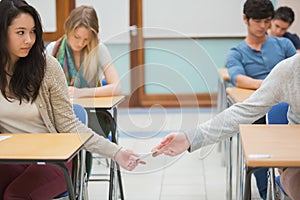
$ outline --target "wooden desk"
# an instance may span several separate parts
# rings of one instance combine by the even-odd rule
[[[245,162],[247,166],[251,166],[253,167],[257,166],[262,167],[299,167],[300,165],[300,148],[299,142],[300,140],[300,125],[240,125],[240,131],[242,144],[245,157]],[[266,154],[271,155],[271,158],[264,159],[260,159],[248,158],[249,154]]]
[[[10,138],[0,141],[0,163],[34,163],[43,165],[44,164],[55,164],[61,168],[65,175],[67,186],[68,191],[70,199],[75,199],[75,195],[74,193],[73,186],[70,174],[64,163],[72,160],[79,152],[83,147],[84,144],[92,137],[91,133],[82,134],[74,133],[63,133],[55,134],[51,133],[21,134],[4,134],[4,133],[0,136],[11,136]]]
[[[228,69],[226,68],[218,68],[219,77],[221,77],[218,80],[218,105],[218,112],[220,112],[227,108],[227,103],[226,88],[229,87],[230,83],[230,77],[228,73]]]
[[[230,139],[226,139],[225,150],[227,161],[226,169],[227,177],[227,198],[228,200],[232,199],[232,183],[233,179],[232,172],[233,165],[232,158],[232,137],[228,138]],[[233,87],[227,87],[226,90],[228,102],[229,107],[230,106],[236,103],[240,103],[242,102],[251,96],[255,91],[256,90],[245,89]],[[241,159],[242,155],[241,145],[239,141],[239,135],[237,135],[237,149],[235,152],[237,156],[236,167],[237,173],[236,180],[237,178],[236,183],[240,183],[242,177],[240,172],[241,172],[243,167],[242,165],[242,161]],[[241,185],[236,184],[236,199],[241,199],[242,192],[241,191]]]
[[[125,98],[125,96],[114,96],[110,97],[107,97],[83,98],[72,99],[71,102],[75,104],[79,104],[86,108],[95,108],[110,109],[116,106],[122,102]]]
[[[117,107],[121,102],[125,100],[125,96],[112,96],[110,97],[99,97],[91,98],[93,97],[87,98],[83,98],[73,99],[70,101],[74,104],[78,104],[84,107],[85,108],[93,108],[101,112],[110,118],[112,125],[112,141],[116,143],[117,143],[116,132],[117,112]],[[112,113],[108,111],[112,109]]]
[[[243,146],[244,158],[246,166],[245,183],[245,187],[244,199],[251,199],[251,174],[257,169],[263,167],[270,167],[274,168],[281,167],[300,167],[300,156],[298,152],[300,151],[300,147],[299,143],[300,139],[300,125],[240,125],[240,129],[241,141]],[[251,155],[271,155],[267,158],[251,158]]]
[[[111,132],[111,141],[117,144],[118,143],[117,128],[117,107],[121,102],[125,100],[125,96],[112,96],[110,97],[81,98],[70,100],[74,104],[79,104],[83,106],[84,108],[88,108],[91,113],[91,111],[96,112],[100,112],[108,118],[110,122]],[[121,176],[120,167],[117,163],[112,160],[111,161],[109,184],[109,200],[113,200],[113,192],[118,190],[115,187],[117,184],[113,184],[115,177],[115,167],[117,170],[118,186],[119,186],[120,196],[121,200],[124,200],[124,196],[122,183]],[[89,179],[92,181],[102,181],[105,179]],[[117,194],[117,192],[114,193]]]
[[[218,72],[220,76],[222,79],[222,80],[226,81],[230,81],[230,77],[228,73],[228,69],[226,68],[218,68]]]
[[[230,88],[226,88],[226,93],[228,94],[229,102],[230,100],[232,104],[237,103],[243,102],[245,100],[252,95],[255,91],[255,90],[246,89],[240,88],[232,87]]]

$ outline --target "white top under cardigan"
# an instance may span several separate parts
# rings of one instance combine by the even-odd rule
[[[0,103],[1,107],[0,118],[0,132],[5,133],[28,133],[32,132],[39,133],[44,133],[48,132],[48,130],[44,123],[36,105],[37,104],[32,104],[28,102],[23,101],[21,105],[19,101],[13,100],[11,99],[12,102],[7,101],[0,92]]]

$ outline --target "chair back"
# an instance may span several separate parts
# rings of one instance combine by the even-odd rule
[[[73,110],[78,119],[84,124],[87,125],[88,123],[88,117],[87,112],[84,107],[78,104],[73,104]]]
[[[281,102],[281,103],[274,105],[267,114],[267,124],[288,124],[287,113],[289,105],[287,103],[283,102]]]
[[[78,104],[73,104],[72,107],[73,107],[73,111],[76,116],[83,124],[87,125],[88,123],[88,117],[87,112],[84,107]],[[69,196],[67,191],[66,191],[62,193],[54,198],[54,199],[58,200],[58,199],[62,200]],[[84,151],[82,151],[80,160],[81,160],[80,166],[83,167],[81,166],[85,165],[85,156],[86,152]],[[81,198],[82,194],[82,190],[83,185],[82,181],[84,177],[79,177],[80,180],[82,184],[80,184],[79,189],[80,190],[79,195]],[[81,172],[80,174],[83,175],[84,172],[82,171]],[[86,169],[79,169],[81,170],[85,170]],[[73,178],[75,175],[76,174],[73,174]],[[75,164],[74,162],[73,165]]]

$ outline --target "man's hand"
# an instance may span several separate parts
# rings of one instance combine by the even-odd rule
[[[161,154],[164,154],[170,156],[175,156],[180,154],[187,150],[190,146],[190,144],[185,134],[183,133],[171,133],[165,137],[161,142],[161,143],[152,149],[153,152],[156,152],[152,155],[155,157]]]

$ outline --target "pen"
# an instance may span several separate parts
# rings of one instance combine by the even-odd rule
[[[154,151],[152,152],[144,153],[140,153],[138,158],[136,159],[138,160],[142,160],[148,157],[157,152],[158,151]]]
[[[74,77],[73,76],[70,82],[70,86],[73,86],[74,81]]]

